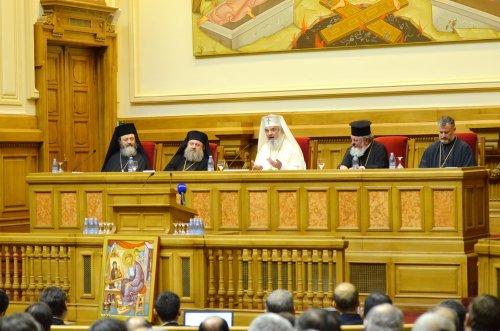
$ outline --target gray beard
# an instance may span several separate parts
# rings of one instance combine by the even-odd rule
[[[365,152],[369,147],[369,145],[361,148],[351,147],[350,151],[350,155],[353,156],[357,156],[358,158],[363,156]]]
[[[201,152],[191,151],[185,148],[184,156],[188,162],[198,162],[202,161],[204,154],[202,150]]]
[[[129,146],[125,147],[122,147],[120,150],[122,156],[128,157],[135,156],[137,153],[137,151],[135,147],[133,146]]]
[[[277,139],[268,139],[268,141],[267,141],[270,151],[278,151],[281,146],[282,142],[283,144],[284,136],[282,135]]]

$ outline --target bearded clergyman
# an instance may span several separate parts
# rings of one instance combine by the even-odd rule
[[[149,169],[150,165],[147,157],[141,144],[134,123],[126,123],[115,127],[114,134],[113,134],[103,166],[101,170],[103,172],[127,172],[131,156],[133,161],[137,161],[138,165],[137,169],[134,171],[143,171]]]
[[[283,117],[279,115],[268,115],[261,118],[261,123],[258,144],[258,149],[256,159],[253,165],[253,170],[305,170],[306,166],[303,154],[298,144],[287,125]]]
[[[165,168],[164,171],[200,171],[207,170],[209,157],[211,154],[208,137],[204,132],[194,131],[189,131],[186,137],[175,154]]]
[[[340,165],[337,167],[342,170],[352,169],[353,165],[352,161],[354,156],[357,156],[359,164],[359,169],[388,168],[388,158],[386,149],[384,145],[374,140],[374,138],[371,132],[371,122],[366,120],[358,120],[350,123],[351,129],[351,145],[347,150]]]

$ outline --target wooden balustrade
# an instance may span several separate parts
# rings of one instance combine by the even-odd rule
[[[212,308],[249,309],[264,309],[264,301],[268,294],[277,288],[289,290],[294,296],[295,305],[299,311],[311,307],[330,307],[332,302],[332,295],[335,284],[344,281],[344,254],[347,243],[342,240],[315,238],[312,248],[310,239],[292,236],[254,237],[243,236],[235,241],[225,238],[233,247],[222,246],[218,239],[215,235],[211,240],[207,240],[206,254],[208,261],[208,307]]]
[[[330,307],[332,300],[331,295],[335,284],[345,280],[345,252],[347,241],[329,236],[316,237],[312,240],[299,236],[253,236],[228,233],[223,235],[194,236],[190,235],[163,235],[160,239],[159,277],[156,292],[171,290],[181,295],[183,308],[233,309],[245,312],[244,316],[235,318],[237,325],[245,325],[254,317],[263,311],[266,297],[274,289],[285,288],[292,292],[298,311],[313,307]],[[11,300],[10,312],[21,311],[30,303],[38,300],[41,291],[48,286],[60,286],[68,295],[68,320],[84,324],[99,318],[99,303],[103,301],[100,295],[103,235],[60,234],[56,236],[47,234],[15,234],[0,238],[0,286],[5,289]],[[181,265],[187,261],[188,267],[180,272],[172,265]],[[207,282],[202,275],[208,275]]]

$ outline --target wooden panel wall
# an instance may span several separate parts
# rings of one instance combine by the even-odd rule
[[[36,118],[33,116],[11,115],[0,115],[0,232],[18,231],[23,232],[29,230],[29,202],[25,177],[27,174],[38,171],[38,151],[41,139],[41,132],[36,129]]]

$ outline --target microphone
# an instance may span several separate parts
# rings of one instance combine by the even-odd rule
[[[81,166],[85,163],[96,153],[96,149],[94,149],[84,160],[75,165],[73,169],[72,168],[72,172],[77,172],[75,171],[81,167],[79,166]]]
[[[153,170],[153,173],[152,171],[143,183],[141,187],[142,188],[144,187],[147,182],[155,173]]]
[[[237,160],[243,151],[244,151],[252,145],[254,144],[251,142],[249,143],[242,149],[238,152],[238,153],[232,160],[228,165],[227,168],[229,169],[233,163]]]
[[[186,191],[186,187],[185,183],[179,183],[177,187],[177,190],[178,192],[181,196],[180,204],[183,206],[185,205],[185,195],[184,195]]]

